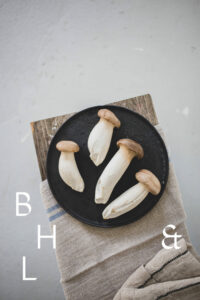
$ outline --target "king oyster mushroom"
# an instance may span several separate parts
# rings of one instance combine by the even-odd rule
[[[141,159],[142,158],[144,154],[142,146],[136,142],[130,139],[121,139],[117,142],[117,147],[118,145],[119,149],[112,158],[105,168],[100,177],[97,183],[95,193],[95,202],[105,204],[108,200],[115,186],[124,173],[128,167],[130,163],[135,156],[139,159]]]
[[[160,181],[158,179],[151,171],[143,169],[136,173],[135,177],[140,182],[135,185],[126,191],[108,205],[104,210],[102,214],[102,215],[104,219],[108,219],[115,218],[133,209],[141,203],[146,197],[149,192],[153,194],[153,195],[157,195],[160,193],[161,187]]]
[[[90,153],[90,157],[96,166],[100,165],[104,160],[108,152],[110,145],[112,137],[114,127],[115,127],[119,128],[121,124],[118,118],[117,118],[113,112],[107,109],[100,109],[98,112],[98,117],[99,115],[100,119],[96,125],[94,127],[90,133],[88,140],[88,148]]]
[[[63,181],[68,185],[74,190],[79,192],[83,192],[84,188],[84,182],[80,174],[75,160],[74,153],[79,151],[79,147],[78,144],[72,141],[63,140],[63,141],[58,142],[56,145],[57,150],[61,152],[58,165],[59,173]]]

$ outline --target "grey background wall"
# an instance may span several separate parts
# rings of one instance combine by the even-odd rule
[[[37,250],[37,224],[41,224],[43,233],[49,234],[48,221],[41,202],[39,191],[40,176],[29,125],[31,121],[79,110],[89,106],[105,103],[147,93],[152,95],[159,120],[165,131],[170,148],[170,157],[174,163],[183,197],[184,206],[188,217],[187,222],[191,240],[196,249],[200,252],[200,235],[199,231],[200,219],[199,181],[200,175],[200,121],[199,114],[200,108],[199,89],[200,67],[200,1],[132,0],[88,1],[52,0],[6,1],[0,0],[0,66],[1,70],[0,85],[1,90],[0,111],[1,168],[0,193],[0,265],[0,299],[5,300],[14,300],[65,299],[59,282],[59,275],[51,240],[43,242],[41,250]],[[32,215],[22,218],[15,217],[15,191],[25,191],[31,194]],[[36,282],[22,282],[22,255],[27,257],[27,275],[39,277]]]

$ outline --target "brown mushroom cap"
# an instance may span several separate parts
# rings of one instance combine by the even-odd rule
[[[117,146],[120,147],[121,145],[126,147],[129,150],[135,152],[137,157],[139,158],[137,159],[142,159],[144,155],[144,152],[142,146],[138,143],[133,140],[129,139],[121,139],[117,141]]]
[[[160,193],[161,187],[160,181],[158,179],[151,171],[144,169],[143,169],[138,172],[137,172],[135,176],[138,181],[145,185],[145,186],[149,191],[151,193],[154,195],[158,195]]]
[[[98,111],[98,115],[99,117],[104,119],[112,123],[115,127],[119,128],[121,124],[120,120],[119,120],[113,112],[107,109],[101,109]]]
[[[59,150],[61,152],[78,152],[79,150],[79,145],[76,143],[72,141],[66,140],[65,140],[58,142],[56,145],[57,150]]]

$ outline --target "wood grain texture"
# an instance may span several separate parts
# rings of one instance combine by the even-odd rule
[[[46,179],[46,158],[49,145],[58,128],[68,119],[74,114],[72,113],[64,115],[55,117],[37,121],[30,124],[31,126],[35,147],[39,166],[42,180]],[[140,96],[124,100],[111,103],[109,104],[125,107],[136,112],[140,114],[150,121],[153,125],[157,125],[158,123],[157,117],[154,109],[152,100],[150,95],[149,94]]]

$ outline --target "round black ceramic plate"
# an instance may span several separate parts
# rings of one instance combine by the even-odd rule
[[[125,108],[114,106],[102,106],[114,112],[121,122],[121,127],[114,130],[110,148],[105,160],[99,167],[96,167],[89,157],[89,153],[87,145],[88,137],[92,129],[99,120],[97,113],[101,106],[86,109],[76,114],[66,121],[59,129],[52,140],[49,149],[47,157],[47,178],[52,192],[58,202],[70,215],[83,222],[94,226],[105,227],[113,227],[127,224],[137,220],[146,214],[159,200],[165,188],[168,176],[168,157],[166,148],[162,139],[155,128],[144,118],[138,114]],[[107,164],[118,149],[115,142],[122,138],[129,138],[138,142],[143,146],[144,152],[144,156],[142,160],[134,158],[127,170],[115,187],[109,201],[106,205],[99,204],[94,203],[95,187],[98,179]],[[141,204],[131,211],[121,216],[114,219],[106,220],[102,219],[102,212],[105,206],[133,185],[137,183],[135,177],[135,173],[144,168],[150,170],[159,178],[162,188],[160,193],[157,197],[149,194]],[[56,148],[56,144],[61,140],[74,140],[80,147],[80,151],[74,155],[80,172],[85,183],[85,188],[84,192],[80,193],[73,190],[62,181],[58,171],[58,164],[60,153]]]

